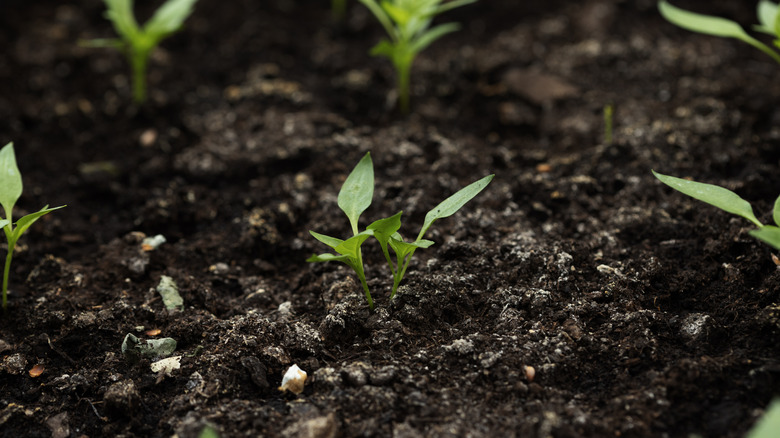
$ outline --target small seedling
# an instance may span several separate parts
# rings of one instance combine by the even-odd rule
[[[125,54],[132,68],[133,92],[134,101],[139,104],[145,102],[147,94],[146,74],[148,62],[151,53],[160,43],[164,39],[181,29],[183,23],[192,12],[196,0],[168,0],[156,10],[152,17],[140,28],[133,14],[133,0],[104,0],[107,7],[106,16],[112,23],[119,38],[113,39],[98,39],[86,41],[81,44],[93,47],[109,47],[118,49]]]
[[[378,220],[368,225],[364,231],[359,231],[359,217],[370,206],[373,197],[374,181],[373,163],[368,152],[355,167],[344,182],[338,196],[338,205],[347,216],[354,236],[344,240],[310,231],[311,235],[336,251],[339,255],[328,253],[315,255],[306,260],[310,262],[320,262],[337,261],[345,263],[355,271],[364,290],[370,309],[374,308],[373,301],[366,281],[362,258],[361,246],[369,238],[373,236],[379,243],[393,275],[393,286],[390,298],[393,298],[405,274],[412,256],[417,249],[430,247],[434,242],[422,238],[434,221],[451,216],[483,190],[490,182],[495,175],[487,176],[465,187],[442,202],[427,213],[422,227],[415,241],[406,242],[398,232],[401,226],[402,211],[390,217]],[[395,253],[395,263],[391,257],[388,247]]]
[[[780,196],[775,202],[773,210],[773,219],[776,225],[764,225],[756,218],[751,205],[732,191],[719,186],[692,181],[665,175],[652,171],[655,177],[665,184],[682,193],[732,214],[745,218],[758,227],[758,229],[750,231],[750,235],[780,251]]]
[[[399,107],[403,114],[409,113],[410,76],[411,66],[417,54],[444,35],[456,31],[460,26],[455,23],[443,24],[430,28],[431,21],[433,17],[449,10],[475,2],[477,0],[455,0],[442,4],[442,0],[380,0],[360,0],[375,16],[385,29],[390,38],[382,40],[371,49],[371,55],[387,57],[393,64],[397,73]]]
[[[762,51],[780,63],[780,53],[748,34],[738,23],[724,18],[691,12],[674,6],[664,0],[658,3],[658,7],[661,14],[668,21],[678,26],[691,31],[720,37],[735,38],[747,43]],[[756,31],[775,36],[774,45],[780,48],[780,17],[778,17],[778,5],[768,0],[761,0],[757,7],[757,16],[760,23],[752,27]]]
[[[9,143],[0,150],[0,204],[4,208],[5,217],[0,219],[0,225],[5,233],[8,243],[8,249],[3,274],[2,297],[2,307],[4,311],[7,307],[7,293],[10,270],[14,249],[18,240],[29,227],[42,216],[50,212],[65,207],[48,208],[48,205],[43,207],[40,211],[23,216],[14,224],[12,216],[13,208],[20,197],[23,189],[21,174],[17,166],[13,147],[13,143]]]

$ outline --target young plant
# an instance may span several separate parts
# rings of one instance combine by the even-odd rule
[[[432,18],[444,12],[477,1],[475,0],[455,0],[442,4],[442,0],[375,0],[360,0],[375,16],[385,29],[390,38],[381,40],[371,51],[371,55],[387,57],[393,64],[397,75],[399,107],[403,114],[409,113],[410,73],[412,64],[416,56],[433,42],[448,33],[456,31],[460,26],[455,23],[443,24],[430,28]]]
[[[692,181],[665,175],[652,171],[655,177],[665,184],[682,193],[721,209],[727,212],[744,218],[756,225],[758,229],[750,231],[750,235],[780,251],[780,196],[775,202],[773,210],[773,219],[776,225],[764,225],[755,217],[751,205],[732,191],[719,186]]]
[[[16,243],[23,233],[37,220],[42,216],[63,207],[48,208],[48,205],[43,207],[40,211],[23,216],[14,224],[12,216],[12,209],[21,195],[23,187],[20,172],[17,166],[13,147],[13,143],[9,143],[0,150],[0,204],[3,208],[6,217],[0,219],[0,225],[5,233],[8,243],[8,249],[3,273],[2,296],[2,307],[4,311],[7,307],[7,298],[8,282],[13,254]]]
[[[122,51],[126,56],[132,68],[133,98],[136,103],[140,104],[146,101],[147,94],[146,72],[149,58],[152,51],[158,46],[161,41],[179,30],[192,11],[196,0],[168,0],[156,10],[152,17],[140,28],[133,14],[133,0],[104,0],[107,7],[106,16],[112,23],[119,38],[90,40],[83,43],[88,46],[95,47],[111,47]]]
[[[773,58],[776,62],[780,63],[780,53],[748,34],[738,23],[724,18],[695,13],[674,6],[665,0],[658,2],[659,11],[664,18],[670,22],[685,29],[700,33],[722,37],[738,39],[751,45]],[[753,26],[754,30],[775,36],[774,45],[780,48],[780,17],[778,17],[778,5],[768,0],[761,0],[757,7],[757,14],[760,24]]]
[[[401,212],[387,218],[377,220],[366,227],[364,231],[359,231],[359,217],[370,206],[373,196],[374,180],[373,165],[368,152],[356,166],[347,178],[339,192],[338,205],[347,216],[354,236],[344,240],[309,231],[313,237],[335,250],[339,255],[329,253],[311,256],[307,261],[314,262],[340,261],[351,267],[356,273],[364,290],[370,309],[374,308],[372,297],[366,282],[362,259],[361,246],[369,237],[374,237],[379,243],[393,275],[393,286],[390,298],[393,298],[405,274],[411,259],[417,248],[429,248],[434,242],[422,238],[434,221],[451,216],[483,190],[490,182],[495,175],[487,176],[471,184],[452,195],[428,212],[416,240],[407,243],[398,232],[401,226]],[[395,255],[395,263],[388,250],[392,249]]]

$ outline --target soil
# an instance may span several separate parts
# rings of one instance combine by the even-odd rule
[[[0,2],[0,143],[14,142],[25,186],[16,216],[47,204],[68,206],[41,219],[22,239],[13,259],[8,309],[0,319],[0,435],[11,437],[197,437],[207,424],[223,437],[472,436],[577,437],[744,436],[780,389],[780,271],[769,248],[749,237],[750,224],[668,189],[653,178],[649,170],[728,186],[750,201],[765,224],[780,188],[777,65],[762,53],[736,41],[692,34],[662,21],[653,1],[588,0],[584,2],[485,0],[447,13],[440,21],[461,21],[463,29],[434,43],[414,64],[411,115],[395,112],[394,73],[388,61],[367,55],[383,31],[361,4],[352,1],[345,22],[331,21],[327,1],[200,0],[187,26],[155,51],[149,73],[150,101],[140,107],[131,104],[127,64],[119,52],[78,46],[78,40],[112,36],[101,0]],[[347,237],[350,229],[335,200],[342,181],[369,150],[375,163],[376,189],[366,222],[404,210],[404,234],[416,235],[427,211],[451,193],[486,174],[497,174],[488,188],[453,217],[438,221],[426,236],[437,244],[416,253],[399,293],[390,301],[391,277],[377,245],[364,245],[367,275],[377,306],[371,313],[353,273],[344,264],[306,264],[309,254],[326,251],[307,231]],[[122,343],[128,333],[146,339],[174,338],[180,369],[152,373],[153,358],[123,356]],[[753,9],[738,2],[679,1],[679,6],[753,23]],[[185,303],[181,310],[167,310],[156,288],[165,275],[174,280]],[[309,374],[302,394],[278,390],[285,371],[294,363]],[[603,108],[614,104],[613,141],[606,141]],[[159,2],[138,2],[139,16],[148,17]],[[142,239],[159,235],[167,241],[153,249]]]

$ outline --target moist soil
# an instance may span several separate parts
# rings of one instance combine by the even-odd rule
[[[653,1],[524,2],[513,0],[486,0],[449,12],[440,21],[461,21],[463,29],[436,42],[414,63],[411,115],[395,111],[394,74],[388,61],[367,55],[383,31],[361,4],[351,1],[345,21],[333,22],[326,1],[201,0],[186,27],[154,52],[149,73],[150,99],[143,107],[131,104],[127,63],[119,52],[78,46],[78,40],[112,36],[101,0],[0,2],[0,143],[14,142],[25,186],[16,217],[48,204],[68,206],[43,218],[24,235],[13,257],[8,310],[0,318],[0,435],[11,437],[196,437],[208,425],[222,437],[470,436],[475,437],[744,436],[780,389],[780,272],[770,248],[749,237],[750,223],[676,193],[654,179],[649,170],[724,185],[750,201],[765,224],[780,189],[777,67],[769,57],[736,41],[692,34],[662,21]],[[327,250],[308,231],[348,237],[349,224],[337,205],[337,193],[348,172],[370,150],[375,166],[376,190],[362,224],[404,210],[404,235],[416,235],[427,211],[456,190],[489,173],[497,175],[487,189],[452,217],[438,221],[426,236],[437,244],[416,253],[397,296],[389,300],[392,279],[376,242],[364,244],[366,270],[377,308],[370,312],[359,283],[345,264],[306,264],[307,256]],[[174,338],[181,368],[155,374],[149,365],[158,358],[123,356],[122,343],[128,333],[143,339]],[[679,6],[753,23],[752,4],[680,0]],[[295,363],[309,374],[302,394],[279,390],[283,374]],[[168,311],[156,289],[165,275],[175,282],[185,305]],[[605,138],[604,107],[614,105],[612,142]],[[138,2],[138,16],[147,18],[160,2]],[[155,247],[143,239],[159,235],[166,241]]]

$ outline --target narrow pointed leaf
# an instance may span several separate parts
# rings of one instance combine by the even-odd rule
[[[358,221],[361,214],[370,206],[373,197],[374,183],[374,176],[372,160],[368,152],[354,168],[343,184],[338,196],[338,205],[347,216],[353,229],[354,234],[358,234]]]
[[[780,195],[776,200],[773,209],[773,219],[776,225],[780,227]]]
[[[13,231],[17,239],[35,222],[41,217],[51,212],[66,207],[63,205],[49,209],[47,205],[37,212],[26,215],[21,218],[16,222],[16,226]]]
[[[9,221],[4,219],[0,219],[0,228],[4,228],[6,226],[10,223]]]
[[[144,26],[145,32],[151,36],[155,36],[160,38],[175,32],[181,28],[183,23],[193,11],[193,6],[197,0],[169,0],[161,6],[147,22]]]
[[[410,49],[414,54],[421,52],[437,39],[447,34],[458,30],[460,26],[455,23],[449,23],[447,24],[442,24],[435,27],[426,32],[412,43]]]
[[[22,193],[23,188],[21,175],[16,163],[13,143],[9,143],[0,150],[0,204],[3,208],[5,213],[5,218],[11,220],[13,208]]]
[[[395,28],[390,18],[381,6],[374,0],[358,0],[362,3],[368,8],[382,25],[385,29],[389,36],[394,36],[395,32]]]
[[[372,231],[375,238],[379,241],[381,245],[385,246],[392,235],[400,229],[401,225],[401,219],[402,211],[390,217],[378,220],[369,225],[366,229]]]
[[[733,192],[720,186],[692,181],[665,175],[652,171],[657,179],[676,190],[696,199],[704,202],[728,212],[742,217],[750,221],[759,227],[764,226],[754,215],[751,205],[746,201]]]
[[[334,249],[340,254],[344,255],[348,255],[356,259],[360,246],[372,235],[369,233],[363,232],[348,239],[344,241]]]
[[[140,30],[133,13],[133,0],[104,0],[107,7],[106,16],[112,23],[118,35],[124,39],[130,41],[134,40],[138,37]]]
[[[392,60],[395,54],[395,47],[388,39],[383,39],[373,47],[370,51],[370,56],[383,56],[388,58]]]
[[[443,4],[439,6],[434,10],[433,15],[438,15],[449,10],[466,5],[471,3],[475,3],[477,0],[454,0]]]
[[[753,27],[756,31],[760,31],[772,35],[776,35],[776,22],[778,7],[778,5],[768,0],[762,0],[758,3],[757,10],[757,16],[760,24]]]
[[[314,255],[305,260],[308,262],[324,262],[335,261],[347,263],[349,257],[344,255],[336,255],[329,253],[322,253],[324,254]]]
[[[309,231],[312,236],[319,241],[325,244],[334,249],[343,242],[343,240],[318,233],[313,231]]]
[[[387,15],[401,27],[405,26],[410,19],[410,13],[406,9],[397,6],[387,0],[385,0],[380,3],[382,8],[387,14]]]
[[[658,8],[662,16],[670,22],[682,28],[692,31],[700,33],[722,37],[731,37],[741,39],[750,38],[741,26],[735,22],[724,18],[691,12],[674,6],[665,0],[659,2]]]
[[[780,228],[773,226],[769,225],[758,229],[750,231],[749,234],[753,237],[766,243],[778,250],[780,250]]]
[[[465,187],[443,201],[426,214],[423,226],[417,240],[421,240],[425,233],[434,221],[451,216],[482,191],[493,179],[494,175],[489,175]]]

